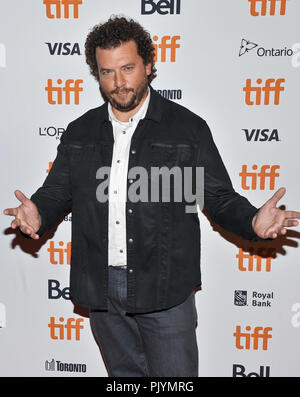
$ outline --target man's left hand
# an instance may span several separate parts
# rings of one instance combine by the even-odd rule
[[[253,219],[252,224],[254,232],[260,237],[264,239],[272,238],[273,239],[277,238],[280,235],[285,235],[287,231],[286,227],[298,226],[298,221],[294,219],[300,219],[300,212],[294,211],[287,211],[280,209],[276,207],[279,200],[285,195],[286,189],[282,187],[276,191],[274,195],[263,205]]]

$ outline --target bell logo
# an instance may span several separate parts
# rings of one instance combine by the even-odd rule
[[[58,245],[62,248],[56,248],[54,244],[54,241],[50,241],[50,247],[46,250],[49,252],[50,256],[50,263],[55,265],[58,264],[62,265],[65,264],[70,265],[71,255],[71,242],[67,242],[66,248],[63,248],[64,244],[65,243],[63,241],[59,241]]]
[[[43,3],[46,7],[46,14],[47,18],[52,19],[57,18],[55,19],[60,19],[61,17],[61,9],[63,6],[64,13],[63,18],[68,19],[69,19],[69,7],[73,5],[73,15],[74,19],[78,19],[78,6],[82,4],[82,0],[43,0]],[[55,14],[52,13],[54,7],[55,11]]]
[[[258,178],[259,180],[259,190],[266,190],[266,180],[269,179],[269,189],[274,191],[275,187],[275,179],[279,177],[279,173],[275,171],[281,168],[279,165],[262,165],[260,170],[258,173],[258,167],[255,163],[252,167],[253,172],[247,172],[247,165],[242,165],[242,171],[238,174],[241,178],[241,186],[243,190],[256,190],[257,186]],[[247,184],[250,177],[251,182],[250,186]]]
[[[280,92],[284,91],[286,89],[281,85],[285,82],[285,78],[280,78],[276,80],[272,78],[271,79],[267,79],[264,86],[252,86],[251,78],[246,80],[246,85],[242,88],[245,93],[245,101],[246,105],[250,106],[257,105],[261,105],[262,91],[264,92],[264,101],[263,105],[270,105],[270,93],[273,92],[274,94],[274,105],[279,105],[280,96]],[[262,83],[262,79],[258,78],[255,82],[259,85],[263,84]],[[252,91],[255,95],[255,104],[251,97]]]
[[[285,15],[286,13],[286,0],[248,0],[250,3],[250,14],[253,16],[266,16],[267,14],[267,9],[268,7],[269,14],[270,16],[274,16],[277,8],[280,12],[280,15]]]
[[[252,345],[252,350],[258,350],[260,344],[263,350],[268,350],[268,340],[272,338],[270,331],[272,331],[272,327],[258,327],[260,326],[255,327],[253,333],[251,333],[251,326],[246,326],[245,329],[248,332],[241,332],[241,326],[236,326],[236,330],[233,334],[236,340],[235,345],[237,349],[241,349],[250,350]],[[252,339],[252,344],[250,343]],[[261,340],[261,343],[258,342]]]
[[[54,340],[74,340],[74,335],[76,341],[80,340],[80,331],[85,327],[81,323],[85,320],[81,318],[76,319],[74,318],[68,318],[64,325],[65,320],[63,316],[58,318],[59,323],[55,323],[55,317],[50,317],[50,321],[48,325],[50,329],[50,338]]]
[[[83,88],[79,86],[84,82],[80,79],[76,80],[70,79],[66,80],[65,85],[62,87],[57,86],[55,87],[53,86],[52,79],[47,79],[47,86],[44,88],[48,95],[48,103],[52,105],[59,105],[63,104],[63,93],[65,94],[64,96],[65,104],[69,106],[70,102],[71,92],[75,93],[74,94],[74,104],[77,105],[79,104],[79,92],[83,91]],[[63,84],[62,79],[58,79],[56,84],[60,85]],[[53,98],[54,91],[57,95],[57,99],[56,102]]]
[[[157,13],[161,15],[172,14],[177,13],[175,14],[180,14],[181,0],[162,0],[158,1],[148,0],[141,0],[141,14],[143,15],[147,15],[152,14],[156,11],[158,12]],[[148,6],[147,10],[146,6]]]
[[[243,365],[239,364],[233,364],[233,377],[270,377],[270,366],[265,366],[267,367],[261,366],[259,368],[259,372],[251,372],[247,374],[245,373],[246,369]]]
[[[257,272],[261,272],[263,268],[266,272],[270,272],[271,270],[271,264],[272,258],[271,256],[265,257],[264,257],[257,255],[252,255],[249,253],[244,252],[242,248],[239,248],[239,251],[236,257],[238,260],[238,269],[241,271],[249,271],[253,272],[254,270]],[[267,254],[271,255],[271,251],[267,253]]]
[[[155,52],[155,56],[154,61],[166,62],[167,53],[167,49],[171,50],[170,51],[170,62],[176,62],[176,49],[181,47],[177,42],[180,38],[181,37],[177,35],[175,36],[163,36],[160,44],[154,44]],[[160,39],[159,38],[157,35],[153,36],[153,41],[156,42]],[[160,54],[160,60],[159,57],[159,52]]]

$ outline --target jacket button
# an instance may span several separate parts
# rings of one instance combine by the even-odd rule
[[[129,179],[129,183],[132,184],[133,183],[133,179]]]
[[[129,273],[133,273],[133,269],[129,269]]]
[[[131,152],[132,154],[136,154],[136,150],[134,149],[132,149]]]
[[[128,213],[131,214],[133,213],[133,210],[132,209],[128,209]]]
[[[131,238],[129,238],[128,242],[131,243],[133,243],[133,239]]]

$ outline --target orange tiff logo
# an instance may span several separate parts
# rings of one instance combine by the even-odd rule
[[[279,105],[280,93],[286,89],[281,85],[285,82],[284,78],[275,79],[271,78],[266,80],[265,84],[262,87],[261,85],[263,81],[260,77],[256,81],[257,86],[252,85],[251,79],[246,79],[246,85],[242,88],[245,93],[245,103],[250,106],[257,105],[262,105],[262,95],[263,97],[263,105],[270,105],[270,96],[271,92],[273,93],[274,105]],[[255,98],[255,102],[253,101],[252,96],[256,97]]]
[[[55,245],[54,241],[50,241],[50,245],[48,249],[47,250],[49,253],[50,259],[50,263],[55,265],[58,264],[62,265],[65,264],[70,265],[71,257],[71,242],[66,243],[66,248],[64,248],[64,243],[63,241],[59,241],[58,246],[59,244],[59,247],[55,247]]]
[[[235,345],[237,349],[241,349],[250,350],[251,348],[251,340],[252,342],[252,350],[258,350],[259,346],[259,342],[261,339],[262,350],[268,350],[268,342],[273,336],[269,333],[272,331],[272,327],[261,327],[259,326],[255,327],[253,333],[251,333],[251,326],[246,326],[245,329],[248,332],[241,332],[241,326],[236,326],[236,330],[233,334],[235,337]]]
[[[241,185],[242,189],[247,190],[257,190],[257,183],[259,179],[259,190],[265,190],[266,186],[266,180],[269,179],[269,189],[274,191],[275,185],[275,180],[279,177],[279,173],[275,171],[281,168],[279,165],[262,165],[260,171],[258,171],[258,167],[255,163],[252,167],[252,170],[256,172],[251,172],[247,171],[247,164],[242,165],[242,171],[238,174],[241,178]],[[250,178],[250,186],[248,182]]]
[[[74,340],[74,335],[76,341],[80,340],[80,331],[85,327],[81,323],[85,320],[81,318],[76,319],[74,318],[69,318],[65,321],[64,317],[59,317],[58,322],[55,321],[55,317],[50,317],[50,321],[48,325],[50,329],[50,335],[51,339],[56,340]]]
[[[63,7],[64,13],[64,14],[63,18],[68,19],[69,19],[69,10],[70,6],[73,6],[73,15],[74,19],[78,19],[78,6],[82,4],[82,0],[43,0],[43,3],[46,7],[46,14],[47,18],[52,19],[56,18],[59,19],[61,18],[61,10]],[[55,14],[52,13],[54,8],[55,10]]]
[[[180,48],[180,44],[177,43],[178,40],[180,40],[180,36],[176,35],[177,36],[170,36],[166,35],[161,38],[161,40],[160,44],[154,44],[155,52],[155,59],[154,57],[155,62],[159,61],[162,62],[166,62],[167,56],[167,50],[169,50],[170,56],[169,55],[170,62],[176,62],[176,48]],[[153,36],[153,42],[157,42],[159,39],[157,35]]]
[[[51,161],[47,164],[49,164],[48,169],[46,169],[46,173],[49,173],[52,167],[53,163],[53,161]]]
[[[258,272],[261,272],[263,267],[266,273],[271,271],[271,263],[273,258],[270,256],[265,257],[258,255],[254,254],[252,255],[249,253],[244,252],[242,248],[239,248],[238,254],[236,254],[236,258],[238,259],[238,269],[241,271],[246,271],[253,272],[254,270]],[[270,248],[269,255],[271,255],[272,248],[271,250]]]
[[[79,104],[79,93],[84,90],[80,86],[84,81],[80,79],[76,80],[70,79],[66,80],[64,86],[53,86],[52,78],[47,80],[47,86],[44,88],[48,95],[48,103],[52,105],[59,105],[63,104],[63,96],[64,98],[64,104],[69,105],[72,91],[74,94],[74,104],[77,105]],[[63,80],[58,78],[57,83],[59,85],[63,85]],[[54,92],[56,95],[56,102],[54,99]]]
[[[285,15],[286,13],[286,0],[248,0],[250,3],[250,14],[253,16],[266,16],[267,14],[267,8],[269,12],[269,15],[274,16],[276,11],[276,7],[278,4],[278,7],[277,7],[280,11],[280,15]],[[257,7],[259,10],[261,11],[257,11]]]

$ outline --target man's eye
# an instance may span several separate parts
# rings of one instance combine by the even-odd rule
[[[133,70],[133,66],[127,66],[126,68],[125,66],[123,70],[125,71],[129,71]]]
[[[101,73],[103,75],[107,75],[111,73],[111,71],[107,70],[102,70]]]

